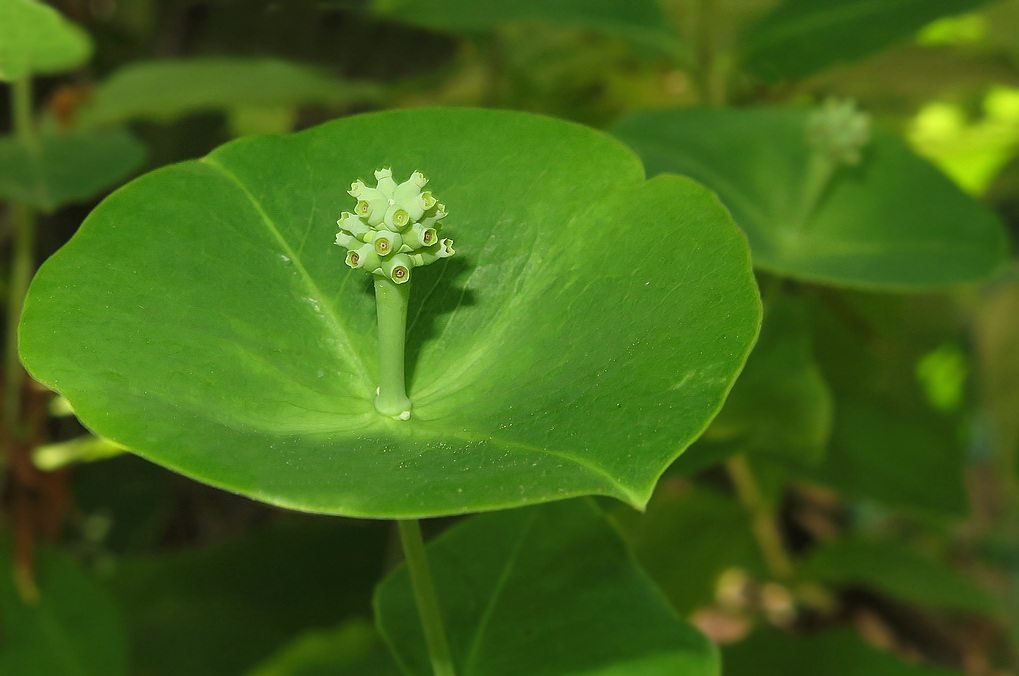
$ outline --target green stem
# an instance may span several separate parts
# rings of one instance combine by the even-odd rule
[[[36,145],[36,137],[32,117],[32,105],[33,101],[31,77],[25,77],[14,81],[11,85],[12,89],[11,94],[12,116],[14,128],[14,132],[18,139],[32,146]]]
[[[735,488],[738,497],[751,516],[752,528],[762,552],[770,573],[778,581],[790,581],[794,575],[793,563],[785,548],[777,522],[777,517],[772,506],[761,493],[745,455],[736,455],[726,461],[725,466]]]
[[[403,419],[408,419],[412,404],[406,393],[405,360],[406,322],[410,283],[397,284],[385,277],[376,274],[374,283],[376,298],[378,325],[379,359],[379,389],[375,404],[376,409],[382,414]]]
[[[398,520],[399,532],[425,637],[435,676],[455,676],[452,659],[432,578],[418,519]]]
[[[24,371],[19,359],[17,345],[17,331],[26,294],[32,275],[35,232],[35,213],[31,208],[20,204],[16,204],[11,206],[14,223],[14,246],[7,301],[7,323],[5,353],[4,425],[16,437],[19,433],[18,427],[20,423],[22,386],[24,381]]]
[[[794,225],[795,232],[798,234],[806,228],[809,221],[816,213],[820,205],[837,168],[837,162],[824,153],[812,151],[808,164],[801,195],[799,214]]]
[[[4,398],[3,423],[14,439],[20,434],[21,396],[24,379],[24,372],[18,357],[17,342],[17,330],[25,297],[32,275],[34,265],[35,213],[30,207],[13,203],[11,210],[13,225],[13,249],[7,301],[7,325],[5,351]],[[12,82],[11,100],[15,136],[32,149],[38,148],[32,117],[32,84],[29,76]]]

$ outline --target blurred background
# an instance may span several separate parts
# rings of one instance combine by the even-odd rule
[[[149,169],[200,156],[239,135],[292,132],[335,118],[368,111],[425,106],[492,106],[551,115],[616,133],[642,156],[652,172],[687,166],[663,139],[642,132],[651,112],[698,108],[815,110],[827,100],[854,101],[873,127],[893,135],[1014,237],[1019,231],[1019,0],[886,2],[786,0],[518,0],[512,3],[471,0],[52,0],[50,4],[86,30],[93,42],[93,58],[77,70],[35,78],[32,99],[41,131],[79,135],[88,149],[69,155],[51,184],[27,179],[14,146],[0,144],[0,200],[32,206],[36,220],[35,264],[55,253],[108,191]],[[675,609],[726,649],[726,674],[961,674],[983,676],[1019,673],[1019,481],[1019,276],[1013,263],[963,283],[918,283],[905,294],[872,281],[842,283],[763,265],[758,274],[769,318],[748,369],[719,419],[667,474],[646,514],[602,502]],[[7,640],[0,649],[10,676],[81,674],[180,676],[395,673],[370,625],[372,588],[401,557],[391,524],[294,514],[203,486],[90,437],[61,400],[33,388],[24,399],[31,440],[11,446],[3,528],[12,534],[9,556],[0,556],[0,616]],[[50,613],[79,670],[51,671],[52,629],[11,630],[42,622],[25,598],[46,570],[64,596]],[[711,150],[737,164],[744,149],[721,133]],[[726,170],[709,167],[698,178],[725,197]],[[16,219],[11,206],[4,211],[8,248]],[[827,656],[841,655],[832,671],[811,670]],[[10,110],[11,88],[0,86],[0,111]],[[14,130],[11,115],[0,112],[0,128]],[[427,523],[434,534],[455,520]]]

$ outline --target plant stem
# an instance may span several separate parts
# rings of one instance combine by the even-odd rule
[[[33,209],[25,205],[13,204],[11,210],[13,225],[13,249],[7,303],[3,414],[3,422],[11,438],[17,438],[20,433],[21,397],[24,378],[24,372],[18,357],[17,342],[17,330],[26,293],[32,276],[36,218]],[[33,151],[38,149],[32,118],[32,93],[31,78],[25,77],[12,83],[11,100],[15,136]]]
[[[799,214],[794,225],[794,231],[798,234],[806,228],[809,221],[816,213],[820,205],[837,167],[837,162],[826,154],[815,150],[811,154],[808,163],[800,200],[800,207]]]
[[[4,425],[13,436],[17,437],[21,410],[21,397],[24,378],[24,371],[19,360],[17,345],[17,331],[24,301],[32,275],[35,232],[35,214],[32,208],[15,203],[12,207],[14,226],[14,247],[9,284],[7,306],[7,323],[5,353]]]
[[[426,549],[423,541],[419,522],[415,519],[397,520],[399,532],[425,637],[435,676],[455,676],[451,655],[446,637],[440,609],[428,563]]]
[[[794,569],[791,559],[784,546],[773,507],[762,495],[745,456],[741,454],[730,458],[724,463],[741,502],[750,514],[753,532],[761,549],[767,566],[772,576],[778,581],[790,581],[794,575]]]
[[[378,325],[379,361],[379,389],[375,404],[376,410],[385,415],[405,419],[409,417],[409,413],[412,405],[406,393],[405,362],[406,320],[409,297],[409,282],[399,284],[379,275],[374,275]]]

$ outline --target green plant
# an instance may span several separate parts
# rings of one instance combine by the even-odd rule
[[[0,196],[15,205],[8,331],[19,324],[19,353],[35,380],[64,396],[53,400],[19,376],[9,336],[3,457],[10,465],[0,546],[0,673],[170,676],[747,675],[796,673],[978,675],[1014,667],[1017,608],[1008,599],[1016,549],[1014,312],[1018,306],[1003,219],[1016,192],[1010,89],[999,82],[1019,67],[1002,27],[1019,25],[1015,0],[876,3],[865,0],[709,1],[375,2],[363,11],[310,0],[260,7],[201,3],[201,20],[168,2],[135,0],[89,22],[99,59],[73,83],[44,80],[44,92],[91,91],[82,104],[33,106],[27,76],[75,68],[91,51],[84,32],[35,0],[0,0],[0,73],[15,74],[12,117],[21,133],[0,141]],[[128,126],[152,145],[158,167],[101,200],[71,239],[41,267],[24,304],[36,215],[69,232],[75,212],[54,210],[117,183],[142,157]],[[959,105],[951,129],[911,114],[929,101],[992,101],[986,121],[969,126]],[[909,138],[966,186],[967,194],[902,141],[901,127],[923,123]],[[265,504],[204,490],[162,468]],[[909,81],[886,76],[909,57]],[[178,57],[152,61],[151,43]],[[357,106],[395,109],[339,117]],[[848,66],[883,49],[874,66]],[[43,226],[47,250],[64,242]],[[557,117],[608,127],[610,135]]]

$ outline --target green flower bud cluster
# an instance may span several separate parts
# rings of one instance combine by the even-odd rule
[[[807,135],[808,141],[814,149],[837,163],[856,165],[861,161],[861,149],[870,142],[870,116],[858,110],[854,101],[828,98],[822,106],[811,114],[808,120]]]
[[[439,204],[429,191],[422,191],[428,180],[416,170],[407,181],[397,185],[389,168],[375,171],[377,187],[367,187],[361,180],[353,182],[348,193],[358,201],[353,212],[344,212],[337,222],[340,228],[334,243],[347,248],[346,265],[385,277],[398,284],[409,282],[412,268],[422,266],[454,254],[451,239],[438,239],[442,219],[446,216],[445,205]]]

